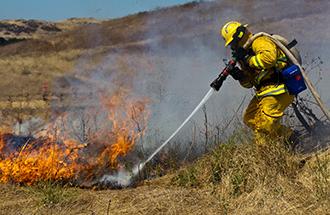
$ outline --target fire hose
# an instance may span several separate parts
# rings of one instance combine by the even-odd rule
[[[233,71],[236,65],[236,60],[230,60],[222,71],[216,79],[210,84],[211,88],[201,101],[192,112],[185,120],[172,134],[162,145],[155,150],[155,152],[150,155],[148,159],[141,163],[133,169],[133,175],[137,175],[139,171],[143,169],[146,164],[171,140],[182,128],[192,117],[207,101],[212,95],[214,91],[219,91],[223,83],[231,72]],[[320,108],[330,122],[330,113],[321,99],[320,96],[301,65],[299,62],[284,44],[283,44],[275,38],[268,34],[263,32],[253,35],[245,44],[243,48],[247,49],[257,37],[266,36],[270,38],[284,53],[290,60],[294,64],[298,66],[308,88],[311,92],[313,96],[318,104]]]
[[[208,100],[213,94],[215,91],[219,91],[223,83],[226,79],[230,73],[235,67],[236,65],[236,61],[234,60],[230,60],[226,65],[225,67],[216,79],[210,84],[211,88],[206,94],[200,102],[191,113],[183,122],[170,136],[170,137],[161,144],[146,160],[135,167],[134,166],[133,171],[132,170],[133,175],[137,175],[145,166],[148,162],[152,160],[152,159],[161,149],[167,145],[172,138],[181,130],[184,126],[195,114]]]
[[[191,113],[183,122],[171,135],[171,136],[160,145],[145,161],[141,163],[133,169],[133,175],[137,175],[144,167],[148,162],[152,160],[152,159],[161,149],[167,145],[172,138],[181,130],[184,126],[195,114],[208,100],[213,94],[215,90],[214,88],[211,88],[206,94],[200,102]],[[223,76],[221,79],[221,84],[222,86],[222,82],[225,80],[229,73],[228,72],[227,76]],[[219,88],[221,87],[220,85]]]
[[[322,100],[319,94],[311,81],[307,75],[305,71],[301,65],[288,48],[274,37],[264,32],[261,32],[254,35],[245,43],[243,48],[246,49],[251,46],[252,42],[257,38],[262,36],[266,36],[270,38],[284,53],[289,59],[292,63],[298,66],[304,79],[307,86],[315,100],[319,106],[321,110],[325,115],[328,120],[330,121],[330,112]]]
[[[169,138],[162,143],[146,160],[135,167],[133,169],[133,175],[137,175],[152,158],[164,147],[169,143],[169,142],[183,127],[195,114],[208,100],[213,94],[215,91],[219,91],[223,83],[231,72],[235,68],[236,64],[236,60],[230,60],[226,65],[225,67],[216,79],[210,84],[211,88],[206,94],[200,102],[191,113],[175,131],[171,134]]]

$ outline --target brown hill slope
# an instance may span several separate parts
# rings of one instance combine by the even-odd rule
[[[194,3],[148,12],[141,13],[118,19],[100,22],[93,20],[89,20],[80,22],[74,19],[59,23],[43,23],[34,34],[29,35],[29,40],[0,47],[0,51],[2,74],[16,74],[15,79],[19,78],[21,72],[25,69],[33,69],[41,67],[37,73],[47,76],[53,76],[59,72],[66,73],[71,70],[74,63],[87,50],[90,57],[100,56],[121,50],[135,51],[139,52],[152,49],[157,52],[153,47],[155,43],[160,49],[173,46],[182,47],[187,50],[196,48],[195,41],[213,49],[222,49],[218,33],[218,27],[228,19],[237,19],[251,23],[252,29],[281,33],[290,37],[294,36],[306,46],[322,46],[324,42],[329,41],[327,27],[324,26],[329,18],[329,1],[323,1],[312,2],[308,1],[278,1],[274,2],[270,1],[261,3],[252,1],[248,2],[234,1],[221,1],[220,3],[214,2]],[[39,29],[51,27],[58,29],[55,34]],[[30,21],[18,21],[17,26],[26,23],[24,28],[28,28]],[[318,31],[317,38],[323,38],[318,43],[313,37],[315,31]],[[22,39],[27,32],[17,36]],[[40,22],[32,22],[35,26]],[[32,82],[37,77],[31,77]],[[275,10],[277,13],[268,13]],[[73,29],[67,26],[75,26]],[[315,23],[315,25],[308,24]]]
[[[45,84],[53,90],[53,80],[62,80],[66,76],[76,76],[69,78],[85,80],[89,77],[82,77],[82,74],[90,74],[101,65],[102,69],[109,73],[122,65],[133,71],[144,70],[151,70],[150,65],[152,65],[157,77],[169,72],[165,65],[172,66],[171,71],[178,69],[176,64],[189,57],[189,62],[193,62],[193,54],[204,55],[205,57],[196,62],[200,70],[213,70],[217,69],[216,61],[228,55],[218,34],[218,29],[224,22],[233,19],[248,23],[253,31],[264,31],[281,34],[292,40],[294,36],[299,42],[298,47],[302,49],[302,53],[309,61],[313,57],[320,56],[327,59],[329,55],[328,47],[330,46],[329,26],[330,18],[329,14],[330,2],[324,0],[312,1],[306,1],[294,0],[289,2],[282,0],[277,1],[226,1],[193,3],[147,12],[143,12],[118,19],[102,21],[91,19],[71,19],[55,23],[36,21],[3,21],[3,23],[22,26],[29,29],[28,25],[40,25],[36,31],[23,32],[14,38],[18,39],[27,38],[27,40],[6,45],[0,47],[0,100],[8,100],[8,96],[23,95],[41,95]],[[102,64],[111,56],[120,59],[105,68]],[[196,77],[194,81],[196,90],[201,90],[203,83],[195,76],[190,77]],[[41,30],[42,26],[54,26],[62,31],[49,31]],[[330,85],[324,85],[321,90],[325,92],[330,90]],[[206,80],[211,80],[213,74],[204,74]],[[56,88],[57,92],[61,94],[62,88]],[[330,67],[326,59],[324,66]],[[322,78],[326,81],[330,78],[326,76]],[[68,86],[64,82],[59,86]],[[330,101],[330,98],[326,95],[326,100]]]
[[[176,100],[166,100],[167,103],[176,102],[183,97],[187,99],[199,99],[199,93],[207,87],[208,80],[216,73],[208,74],[204,71],[215,70],[218,58],[226,56],[223,45],[218,35],[218,27],[229,19],[237,19],[249,23],[254,31],[264,31],[280,33],[290,38],[297,37],[301,49],[328,59],[329,35],[330,29],[329,2],[320,0],[266,1],[234,1],[194,3],[137,14],[118,19],[99,22],[93,22],[81,25],[80,21],[72,20],[74,29],[65,24],[55,24],[63,31],[39,36],[32,36],[27,40],[0,47],[0,98],[7,100],[8,95],[41,95],[44,83],[58,93],[65,91],[70,82],[88,82],[90,75],[101,69],[107,74],[120,71],[124,76],[143,71],[149,71],[148,76],[156,75],[164,83],[173,81],[172,85],[163,86],[156,82],[151,82],[146,75],[143,83],[148,91],[159,92],[159,98],[170,88],[178,89],[175,93]],[[18,187],[0,184],[0,214],[92,214],[158,214],[275,214],[329,214],[329,151],[315,156],[304,165],[301,156],[292,155],[281,149],[273,148],[273,154],[259,154],[251,143],[216,149],[209,155],[177,172],[156,180],[148,181],[134,189],[97,191],[63,187],[51,184],[43,184],[33,187]],[[188,73],[189,77],[179,75],[187,69],[197,73]],[[232,96],[221,104],[230,103],[236,96]],[[52,86],[53,80],[60,80],[60,84]],[[129,77],[120,83],[130,82]],[[179,91],[186,89],[181,96]],[[329,92],[326,87],[322,92]]]
[[[50,22],[39,20],[4,20],[0,21],[0,37],[6,39],[10,39],[14,38],[19,39],[39,39],[45,36],[59,33],[64,31],[71,30],[76,27],[81,26],[97,23],[101,22],[95,19],[89,18],[72,18],[63,21],[57,22]]]
[[[281,0],[276,2],[266,1],[262,3],[253,1],[246,2],[236,1],[230,1],[195,3],[190,3],[180,6],[173,7],[150,12],[144,12],[117,19],[100,22],[94,20],[80,21],[73,19],[60,23],[45,23],[39,28],[51,28],[52,25],[58,31],[65,29],[66,31],[55,36],[24,42],[6,47],[0,48],[0,56],[6,56],[16,54],[25,55],[30,53],[39,54],[43,54],[56,51],[78,49],[91,49],[102,46],[128,47],[129,44],[140,43],[147,40],[163,40],[166,46],[166,39],[170,38],[173,41],[183,42],[188,39],[196,38],[203,39],[213,45],[216,43],[209,41],[217,38],[218,26],[213,25],[217,23],[220,24],[232,18],[244,21],[259,29],[272,30],[273,24],[281,22],[286,22],[293,19],[304,19],[306,23],[314,23],[318,20],[313,18],[309,21],[311,15],[318,15],[327,16],[330,6],[330,2],[321,0],[316,2],[294,0],[289,3],[285,1]],[[36,33],[32,38],[38,38],[40,34]],[[80,27],[70,30],[71,25]],[[23,21],[20,23],[29,23],[30,21]],[[39,22],[32,22],[35,26]],[[23,27],[29,29],[29,25]],[[179,40],[183,36],[185,40]],[[291,29],[282,29],[289,31]],[[326,32],[320,32],[322,35]]]

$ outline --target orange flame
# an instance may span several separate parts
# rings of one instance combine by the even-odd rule
[[[96,133],[94,133],[88,137],[88,144],[84,143],[68,138],[69,135],[64,133],[63,128],[61,132],[53,130],[55,126],[50,126],[49,131],[41,137],[28,141],[22,146],[15,150],[9,150],[11,144],[6,142],[4,136],[0,134],[0,182],[5,183],[11,182],[31,185],[39,181],[45,181],[49,180],[56,181],[72,181],[78,178],[82,175],[90,175],[90,177],[98,177],[96,169],[103,169],[107,171],[118,168],[118,158],[126,156],[133,148],[137,140],[143,135],[148,115],[146,108],[148,101],[145,99],[135,100],[128,98],[127,94],[123,93],[119,93],[110,97],[103,96],[102,103],[107,112],[108,118],[108,123],[112,126],[105,126]]]
[[[4,137],[1,133],[0,135],[0,156],[3,152],[3,150],[5,146],[5,142]]]
[[[114,138],[114,143],[108,146],[102,153],[101,158],[104,158],[104,156],[109,156],[110,160],[110,166],[117,168],[118,163],[117,162],[118,157],[122,156],[126,156],[128,152],[132,149],[135,144],[136,140],[144,134],[144,129],[140,127],[146,122],[148,116],[145,112],[145,107],[149,100],[143,100],[132,102],[128,106],[120,108],[121,110],[126,109],[124,112],[112,111],[126,103],[123,100],[124,96],[119,93],[109,99],[105,97],[103,98],[103,102],[106,107],[109,111],[108,116],[109,121],[112,122],[112,130],[108,137]]]

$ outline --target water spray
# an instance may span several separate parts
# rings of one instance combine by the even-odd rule
[[[146,164],[151,160],[152,160],[155,155],[158,154],[161,149],[166,146],[169,142],[185,125],[195,114],[209,99],[215,91],[212,87],[206,94],[200,102],[191,113],[183,122],[172,134],[167,140],[163,142],[163,144],[158,147],[144,162],[140,163],[137,167],[133,169],[133,175],[136,175],[139,171],[143,169]]]
[[[196,113],[209,99],[213,94],[215,91],[219,91],[223,83],[234,68],[236,64],[236,61],[232,60],[230,60],[226,65],[225,67],[216,79],[210,84],[211,88],[206,94],[200,102],[191,113],[183,122],[172,134],[169,138],[160,145],[146,160],[135,167],[133,169],[132,173],[133,173],[132,177],[136,176],[144,167],[148,162],[152,160],[155,155],[159,153],[159,151],[167,145],[175,136],[186,124]]]
[[[211,88],[201,101],[192,112],[185,120],[172,134],[162,145],[155,150],[155,152],[150,155],[146,160],[135,167],[132,172],[133,173],[133,177],[139,173],[149,161],[153,159],[153,158],[162,148],[166,146],[169,142],[184,126],[195,114],[207,101],[212,95],[214,91],[218,91],[229,74],[235,68],[236,64],[236,60],[230,60],[226,66],[220,74],[217,79],[214,80],[211,84]],[[292,61],[295,64],[299,66],[306,81],[308,86],[317,102],[318,102],[319,106],[325,114],[328,119],[330,119],[330,114],[328,110],[325,106],[319,95],[309,80],[307,76],[299,63],[289,51],[279,42],[275,39],[265,33],[261,33],[253,37],[255,38],[259,36],[264,35],[272,38],[272,39],[285,53]],[[253,41],[251,38],[249,42]]]
[[[191,113],[175,131],[171,134],[169,138],[160,145],[144,162],[142,162],[134,167],[131,172],[129,172],[124,169],[120,169],[118,173],[115,175],[104,175],[99,182],[99,183],[104,184],[110,184],[116,187],[126,187],[130,185],[132,180],[132,178],[136,177],[139,173],[145,166],[148,162],[152,160],[155,155],[159,153],[159,151],[167,145],[175,136],[186,124],[195,114],[209,99],[217,89],[212,87],[206,94],[200,102]]]
[[[100,182],[107,184],[107,183],[116,184],[116,186],[120,186],[125,187],[130,186],[132,178],[136,177],[139,173],[145,166],[149,162],[166,146],[197,112],[209,99],[215,91],[219,91],[223,83],[226,79],[230,73],[236,66],[236,60],[230,60],[222,71],[216,79],[210,84],[211,88],[202,99],[200,102],[191,113],[183,122],[169,137],[169,138],[162,143],[147,159],[134,167],[130,173],[125,170],[120,170],[117,175],[106,175],[102,178]]]

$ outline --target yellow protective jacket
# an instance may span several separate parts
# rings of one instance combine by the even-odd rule
[[[241,68],[244,74],[244,78],[240,82],[242,86],[248,88],[255,87],[257,91],[256,95],[260,97],[271,95],[279,95],[283,93],[287,92],[285,85],[281,82],[280,78],[279,73],[287,64],[287,59],[285,55],[276,45],[271,39],[266,36],[262,36],[255,39],[252,43],[250,48],[252,53],[250,57],[248,57],[247,62],[240,62]]]

